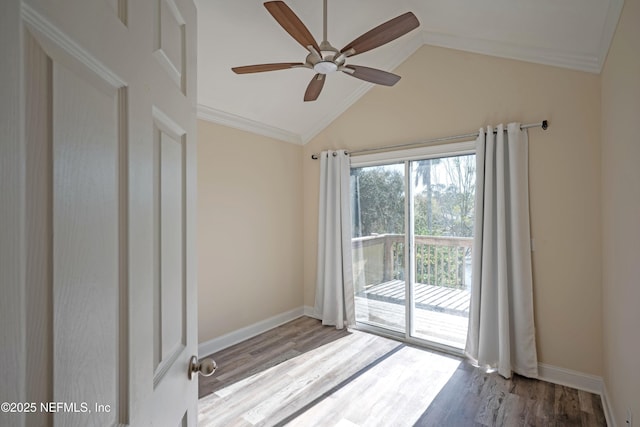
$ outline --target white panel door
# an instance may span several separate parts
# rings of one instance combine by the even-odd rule
[[[0,411],[0,425],[53,425],[78,426],[148,425],[169,426],[197,424],[197,379],[188,375],[189,361],[197,352],[195,221],[195,95],[196,11],[192,0],[3,0],[2,11],[2,115],[3,195],[0,244],[2,289],[8,297],[2,302],[0,345],[2,353],[0,401],[15,402],[14,411]]]

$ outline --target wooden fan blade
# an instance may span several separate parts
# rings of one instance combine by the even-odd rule
[[[420,24],[415,15],[411,12],[407,12],[378,26],[359,37],[344,47],[340,53],[346,53],[352,49],[355,53],[347,54],[349,56],[353,56],[370,50],[385,44],[394,40],[417,28]]]
[[[309,84],[306,90],[304,97],[304,102],[310,101],[314,101],[318,98],[326,80],[326,75],[318,73],[313,78]]]
[[[307,50],[307,46],[313,46],[319,53],[320,49],[311,33],[303,23],[291,9],[282,1],[270,1],[263,4],[266,8],[287,33],[288,33]]]
[[[401,77],[392,73],[368,67],[353,65],[344,66],[355,71],[351,73],[344,71],[345,74],[350,75],[356,78],[369,82],[381,85],[389,86],[393,86],[399,81]]]
[[[262,64],[245,66],[235,67],[231,69],[237,74],[257,73],[262,72],[272,71],[293,68],[305,65],[302,63],[272,63],[268,64]]]

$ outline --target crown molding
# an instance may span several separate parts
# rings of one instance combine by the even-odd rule
[[[530,62],[598,74],[602,71],[605,61],[619,21],[625,0],[607,0],[608,6],[600,37],[599,45],[597,51],[589,53],[583,52],[577,54],[551,48],[538,48],[527,46],[522,46],[507,42],[502,42],[455,36],[450,34],[431,32],[423,30],[424,44],[450,48],[493,56]]]
[[[513,43],[479,39],[427,31],[416,32],[407,42],[396,45],[395,56],[381,68],[393,70],[423,45],[429,45],[482,54],[491,56],[517,60],[599,74],[602,69],[622,11],[623,0],[610,0],[606,18],[600,40],[599,50],[596,54],[578,53],[569,53],[555,49],[521,46]],[[301,134],[275,127],[200,104],[198,106],[198,118],[295,144],[303,145],[308,143],[353,105],[374,85],[363,81],[351,94],[334,107],[329,113],[322,117],[310,128]]]
[[[566,68],[593,73],[599,73],[601,68],[601,57],[589,54],[571,54],[553,49],[527,47],[505,42],[500,42],[433,32],[423,31],[423,38],[424,44],[482,54],[492,56]]]
[[[426,31],[422,31],[424,44],[450,48],[493,56],[530,62],[598,74],[602,71],[622,10],[624,0],[609,0],[609,5],[601,34],[598,52],[594,54],[582,53],[575,54],[555,49],[527,47],[505,42],[501,42],[456,36],[447,34]]]
[[[599,68],[598,72],[601,72],[603,67],[619,21],[622,11],[624,0],[609,0],[609,5],[606,16],[602,34],[601,35],[599,53]]]
[[[198,104],[197,109],[197,117],[203,120],[219,124],[272,138],[286,142],[299,145],[303,144],[301,137],[299,134],[282,129],[249,119],[213,108],[202,104]]]

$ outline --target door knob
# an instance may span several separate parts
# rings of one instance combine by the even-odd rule
[[[197,356],[192,356],[189,363],[188,374],[189,379],[192,379],[193,374],[197,372],[204,376],[210,376],[217,370],[217,364],[213,359],[207,358],[199,362]]]

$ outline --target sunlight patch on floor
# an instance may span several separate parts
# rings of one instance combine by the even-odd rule
[[[307,426],[318,425],[318,420],[322,420],[322,426],[379,426],[398,425],[398,414],[402,413],[403,425],[411,426],[421,415],[453,375],[460,364],[460,360],[450,357],[410,347],[404,347],[390,357],[364,373],[311,408],[288,424],[288,426]]]
[[[226,426],[234,420],[242,419],[251,425],[271,422],[275,419],[282,419],[312,402],[316,397],[330,390],[341,382],[362,370],[401,345],[397,342],[361,332],[354,332],[348,335],[253,374],[199,400],[199,424],[210,426]],[[224,367],[219,371],[224,372]]]

